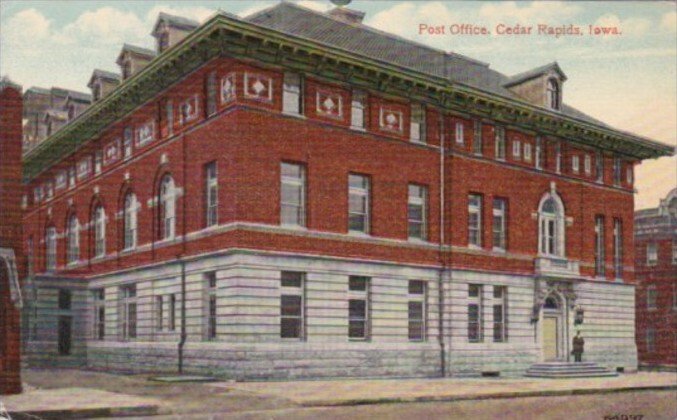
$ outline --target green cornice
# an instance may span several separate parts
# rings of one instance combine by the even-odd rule
[[[211,59],[221,55],[287,68],[391,95],[424,102],[440,108],[459,111],[480,117],[490,118],[498,122],[598,147],[636,159],[654,158],[674,154],[674,148],[642,137],[596,125],[525,103],[474,88],[352,53],[344,50],[248,23],[221,12],[194,31],[180,43],[154,59],[141,71],[125,81],[107,96],[90,106],[84,113],[25,155],[24,180],[28,181],[73,152],[117,120],[125,116]]]

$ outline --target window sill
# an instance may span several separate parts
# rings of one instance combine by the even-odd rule
[[[366,128],[357,126],[352,126],[351,124],[350,129],[352,130],[362,132],[367,132]]]
[[[300,231],[307,231],[308,229],[306,226],[294,224],[280,224],[280,227],[293,230]]]
[[[425,239],[413,237],[410,237],[406,240],[410,243],[419,244],[429,244],[432,243]]]
[[[479,251],[483,250],[482,246],[474,244],[468,244],[468,249],[472,250]]]
[[[365,232],[359,231],[350,231],[349,229],[348,234],[350,236],[352,236],[362,238],[370,238],[373,236],[370,234]]]
[[[307,116],[303,115],[304,114],[294,112],[286,111],[282,111],[282,115],[300,119],[305,120],[307,119]]]
[[[505,253],[508,251],[504,248],[493,247],[492,250],[492,252],[501,253]]]
[[[423,141],[419,140],[411,139],[409,139],[410,143],[414,144],[419,145],[427,146],[427,143]]]

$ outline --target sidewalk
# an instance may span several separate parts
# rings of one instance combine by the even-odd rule
[[[234,383],[212,383],[207,386],[271,396],[287,400],[302,406],[332,406],[408,402],[439,401],[453,401],[544,396],[597,394],[649,390],[677,390],[677,375],[670,373],[641,372],[634,374],[628,374],[610,378],[556,379],[511,378],[503,379],[456,379],[452,378],[426,379],[345,380],[317,381]]]

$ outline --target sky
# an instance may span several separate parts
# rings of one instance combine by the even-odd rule
[[[492,68],[509,76],[556,60],[568,78],[563,87],[564,102],[614,127],[628,131],[671,145],[677,145],[677,2],[579,2],[391,1],[355,0],[347,7],[366,12],[364,24],[437,48],[465,55],[490,64]],[[31,86],[49,87],[56,86],[84,91],[94,68],[120,72],[114,62],[124,42],[154,48],[154,41],[150,32],[159,12],[163,11],[203,21],[219,9],[242,16],[273,5],[279,1],[227,1],[207,0],[161,1],[125,0],[61,1],[1,0],[0,5],[0,73],[27,88]],[[636,209],[655,207],[660,199],[677,186],[677,156],[643,162],[636,172]],[[559,37],[537,34],[538,25],[557,27],[572,25],[580,27],[584,35]],[[491,35],[450,34],[450,27],[462,24],[486,27]],[[527,35],[500,35],[496,33],[500,23],[507,27],[532,26],[532,33]],[[333,6],[328,0],[302,0],[295,3],[320,11],[330,10]],[[620,35],[588,35],[589,26],[610,28],[616,27]],[[421,25],[444,27],[445,34],[420,33]]]

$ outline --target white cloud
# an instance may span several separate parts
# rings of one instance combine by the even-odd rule
[[[42,41],[49,37],[51,22],[43,15],[35,9],[31,8],[19,12],[10,18],[3,27],[1,40],[3,45],[3,50],[8,51],[7,47],[18,48],[28,47],[37,41]]]
[[[479,15],[483,18],[493,23],[501,22],[507,24],[514,23],[529,24],[558,22],[575,15],[582,11],[579,6],[571,3],[558,1],[550,2],[545,2],[535,1],[528,4],[509,1],[510,2],[489,3],[482,6],[479,11]]]
[[[205,21],[214,14],[216,13],[216,9],[214,9],[203,7],[175,7],[163,5],[156,5],[147,12],[146,17],[146,23],[142,24],[144,31],[148,34],[150,33],[152,25],[154,24],[160,12],[164,12],[171,15],[181,16],[186,18],[195,20],[201,23]]]
[[[608,28],[615,27],[622,32],[622,36],[629,36],[636,37],[641,36],[647,33],[651,26],[651,22],[647,19],[634,17],[622,20],[616,14],[604,14],[595,21],[594,26],[604,27]],[[603,35],[601,37],[619,39],[619,36],[611,35]]]
[[[237,15],[241,17],[245,17],[252,14],[268,8],[272,6],[277,3],[267,2],[265,2],[261,3],[257,2],[252,6],[245,9],[237,13]]]
[[[143,42],[148,32],[144,27],[143,23],[133,12],[127,12],[111,7],[105,7],[92,11],[85,11],[73,22],[65,26],[62,31],[55,33],[54,36],[62,36],[66,39],[72,42],[81,43],[86,40],[89,45],[93,44],[98,46],[107,45],[120,45],[125,42],[133,44]]]
[[[677,11],[672,11],[664,14],[662,18],[661,17],[660,27],[665,30],[672,32],[677,32]]]
[[[310,9],[321,12],[326,12],[334,7],[326,1],[312,0],[301,0],[296,2],[297,5]]]

